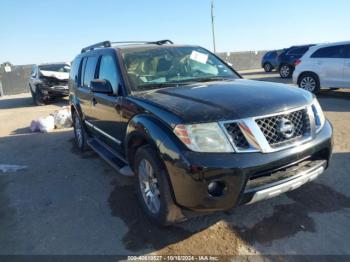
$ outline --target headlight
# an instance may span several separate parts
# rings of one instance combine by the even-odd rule
[[[312,108],[315,120],[316,130],[316,132],[319,132],[322,128],[324,125],[325,121],[325,117],[322,109],[317,99],[315,97],[312,106]]]
[[[182,125],[177,125],[174,130],[174,132],[181,141],[190,149],[194,151],[201,152],[234,152],[233,148],[225,135],[223,131],[217,123],[208,123],[204,124]]]

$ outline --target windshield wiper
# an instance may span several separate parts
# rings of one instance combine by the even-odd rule
[[[208,77],[196,78],[191,81],[196,82],[203,82],[220,81],[229,81],[235,79],[231,77],[221,77],[215,76],[217,77]]]
[[[165,82],[163,83],[149,83],[136,86],[138,87],[136,88],[145,90],[149,89],[160,88],[164,87],[164,88],[168,87],[172,87],[176,86],[175,87],[179,85],[178,83],[174,82]]]

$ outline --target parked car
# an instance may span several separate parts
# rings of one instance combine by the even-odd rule
[[[262,58],[261,65],[265,72],[270,72],[275,69],[277,68],[277,58],[279,54],[283,52],[283,50],[274,50],[266,53]]]
[[[300,59],[296,63],[297,65],[293,75],[293,82],[302,88],[311,92],[315,93],[319,92],[320,88],[330,88],[334,89],[341,88],[350,88],[350,42],[340,42],[336,43],[331,43],[319,45],[310,48],[308,52]]]
[[[34,65],[29,79],[29,86],[30,90],[33,100],[36,105],[44,105],[48,103],[51,98],[69,96],[68,81],[70,69],[70,63],[53,63],[49,64]]]
[[[168,40],[154,42],[120,43],[103,42],[84,48],[74,60],[69,80],[70,100],[76,144],[82,152],[89,146],[123,175],[136,176],[135,186],[141,207],[152,221],[161,225],[166,225],[187,219],[189,213],[227,210],[240,205],[249,204],[281,194],[314,179],[328,167],[332,150],[332,127],[326,119],[316,98],[309,92],[282,84],[245,80],[233,69],[215,55],[199,46],[175,45]]]
[[[291,78],[294,70],[295,68],[295,62],[305,54],[312,45],[304,45],[302,46],[293,46],[289,48],[284,50],[277,58],[277,62],[279,74],[280,74],[281,78]]]

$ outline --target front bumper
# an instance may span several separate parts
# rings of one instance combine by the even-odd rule
[[[42,85],[41,87],[40,85],[40,90],[44,95],[55,96],[68,96],[69,94],[69,90],[68,85],[49,86],[48,86]]]
[[[325,125],[313,140],[299,146],[276,152],[270,153],[235,153],[231,154],[223,153],[218,154],[208,153],[199,153],[187,151],[183,153],[183,160],[175,162],[166,162],[170,180],[173,190],[173,196],[176,203],[182,208],[195,211],[210,211],[227,210],[239,205],[251,203],[278,195],[284,192],[295,189],[305,183],[314,179],[327,168],[331,156],[333,143],[332,138],[332,127],[327,120]],[[219,181],[226,185],[222,195],[214,197],[208,193],[208,187],[209,183],[215,181]]]

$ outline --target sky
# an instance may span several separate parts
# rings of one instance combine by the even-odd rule
[[[81,48],[94,43],[106,40],[116,41],[131,40],[148,40],[170,39],[176,43],[183,44],[197,44],[213,51],[210,10],[211,0],[58,0],[38,0],[34,1],[16,0],[0,0],[0,63],[8,61],[14,64],[29,64],[62,61],[70,61],[80,52]],[[282,48],[298,44],[332,42],[350,40],[350,0],[295,0],[291,1],[271,0],[215,0],[215,20],[216,48],[218,52],[224,52],[266,50]]]

